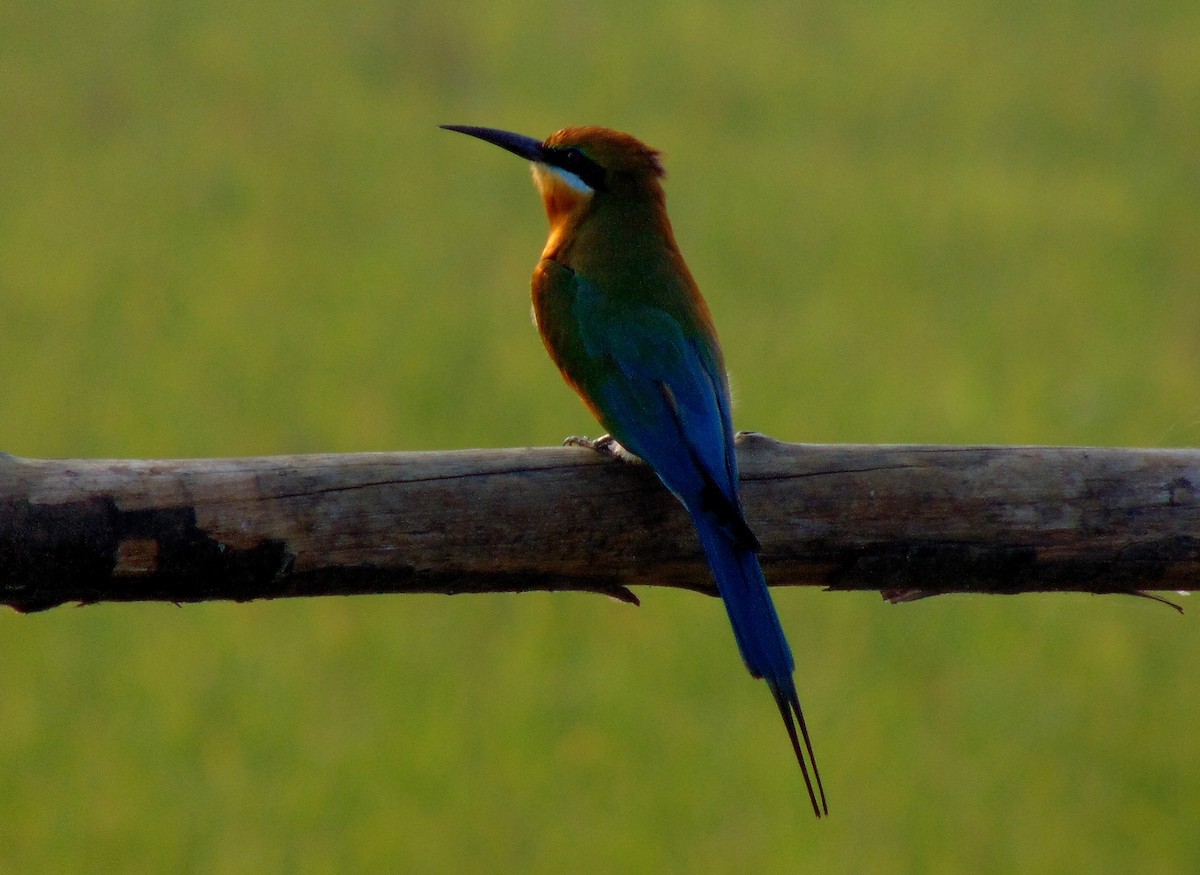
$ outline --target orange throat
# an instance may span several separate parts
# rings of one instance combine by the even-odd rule
[[[591,191],[563,178],[558,171],[540,164],[534,164],[533,169],[533,176],[542,198],[551,229],[549,238],[543,253],[543,258],[552,258],[561,250],[574,219],[590,200],[592,195]]]

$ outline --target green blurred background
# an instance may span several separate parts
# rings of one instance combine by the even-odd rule
[[[441,2],[55,3],[8,0],[0,13],[0,446],[22,456],[178,457],[552,444],[596,428],[550,366],[530,325],[527,282],[546,230],[525,166],[508,154],[435,129],[440,122],[487,124],[541,136],[572,123],[626,128],[664,151],[676,234],[713,308],[733,372],[738,426],[797,441],[1198,445],[1200,438],[1200,9],[1194,2],[990,3]],[[780,591],[833,814],[815,823],[768,693],[744,675],[718,602],[685,593],[645,589],[640,610],[592,596],[382,597],[234,606],[99,606],[0,619],[0,871],[471,872],[1200,872],[1200,625],[1144,600],[1079,596],[946,598],[892,608],[873,595]]]

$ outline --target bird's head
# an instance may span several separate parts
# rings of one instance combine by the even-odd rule
[[[560,130],[543,141],[502,130],[474,126],[442,125],[444,129],[460,132],[499,146],[532,162],[534,178],[553,224],[573,214],[597,197],[604,199],[622,199],[648,196],[661,205],[663,195],[659,180],[664,174],[656,151],[630,135],[602,127],[573,127]]]

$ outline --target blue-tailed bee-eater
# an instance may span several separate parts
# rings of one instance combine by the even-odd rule
[[[766,680],[781,714],[816,815],[829,812],[793,677],[794,661],[756,555],[760,544],[745,520],[740,499],[727,375],[710,312],[679,250],[666,210],[659,153],[630,135],[601,127],[567,127],[543,141],[509,132],[473,126],[442,126],[490,142],[532,162],[533,175],[549,218],[550,235],[531,280],[535,321],[551,358],[612,438],[623,448],[646,462],[689,512],[727,611],[741,655],[752,676]]]

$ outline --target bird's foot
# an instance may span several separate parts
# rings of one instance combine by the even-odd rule
[[[641,459],[621,446],[611,435],[606,434],[593,440],[583,436],[570,436],[564,440],[563,445],[583,447],[597,452],[612,459],[627,463],[640,463]]]

